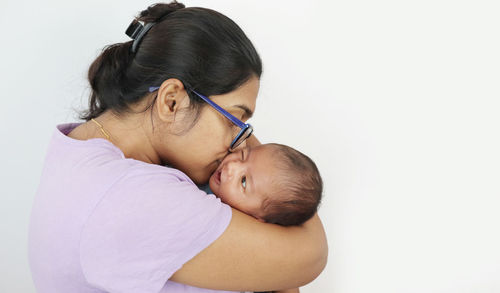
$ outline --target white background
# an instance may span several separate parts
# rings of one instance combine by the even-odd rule
[[[187,5],[213,8],[235,20],[248,35],[261,55],[264,67],[256,114],[252,121],[260,141],[288,143],[309,155],[317,162],[325,183],[324,200],[320,211],[328,236],[330,250],[328,264],[323,273],[301,292],[365,293],[420,292],[500,292],[500,12],[498,1],[421,1],[221,1],[186,1]],[[75,121],[76,111],[86,105],[88,93],[86,77],[88,67],[104,45],[128,40],[124,32],[135,14],[154,2],[144,1],[28,1],[0,0],[0,94],[1,180],[0,213],[0,292],[34,292],[27,259],[27,231],[31,206],[38,181],[47,144],[56,124]]]

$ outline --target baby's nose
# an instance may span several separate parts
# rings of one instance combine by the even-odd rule
[[[242,156],[237,153],[231,153],[227,155],[227,158],[228,162],[233,162],[239,160],[239,158]]]
[[[233,178],[231,177],[235,176],[238,171],[239,167],[239,162],[236,158],[236,160],[232,160],[228,162],[227,161],[226,168],[226,173],[228,177],[229,178]]]

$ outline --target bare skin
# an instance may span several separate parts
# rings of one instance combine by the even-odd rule
[[[260,145],[252,148],[248,147],[235,151],[225,157],[217,169],[212,175],[209,180],[209,184],[213,193],[224,202],[235,208],[260,220],[264,217],[262,206],[267,197],[266,194],[271,193],[278,190],[272,180],[281,172],[275,166],[273,147],[268,145]]]
[[[275,186],[271,181],[280,171],[275,169],[273,147],[268,145],[255,145],[251,147],[248,145],[244,148],[237,150],[226,156],[217,169],[210,178],[209,183],[212,191],[225,203],[263,222],[262,204],[266,197],[265,194],[272,193]],[[278,293],[299,293],[299,288],[284,290],[272,291]]]
[[[294,288],[292,289],[288,289],[284,290],[276,291],[276,293],[300,293],[299,288]]]
[[[313,281],[320,273],[326,264],[328,250],[325,234],[319,217],[316,215],[301,226],[293,227],[285,227],[261,222],[233,208],[231,222],[226,230],[218,239],[188,262],[172,276],[170,280],[189,285],[211,289],[241,291],[260,291],[299,287]],[[152,101],[153,95],[145,97],[142,102],[132,106],[137,113],[118,116],[108,111],[96,118],[110,135],[111,142],[123,152],[125,157],[155,164],[167,164],[184,172],[196,183],[205,183],[227,154],[230,142],[238,130],[219,113],[209,106],[203,107],[199,118],[195,125],[185,133],[178,135],[189,123],[189,99],[182,83],[176,79],[168,79],[162,83],[153,107],[145,112],[139,113]],[[246,121],[255,109],[259,83],[258,78],[252,78],[239,88],[228,94],[209,97],[215,102],[241,120]],[[68,136],[82,140],[97,138],[105,138],[97,125],[90,121],[75,128]],[[248,144],[258,144],[258,140],[250,139]]]

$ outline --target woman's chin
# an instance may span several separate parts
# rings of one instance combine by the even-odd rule
[[[195,184],[200,185],[207,184],[210,178],[210,175],[205,173],[186,173],[188,176]]]

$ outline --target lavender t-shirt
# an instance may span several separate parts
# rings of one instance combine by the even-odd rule
[[[64,124],[57,127],[49,146],[31,214],[29,236],[29,258],[32,275],[37,292],[42,293],[72,292],[77,293],[119,292],[124,293],[190,292],[194,293],[209,292],[221,292],[182,285],[167,280],[184,264],[218,238],[225,230],[231,220],[231,209],[212,194],[208,195],[197,187],[184,173],[175,169],[126,158],[120,150],[105,139],[75,140],[66,135],[79,124]]]

